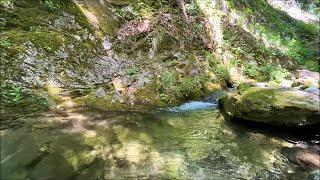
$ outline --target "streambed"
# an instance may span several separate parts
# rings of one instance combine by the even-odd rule
[[[260,132],[248,127],[230,121],[224,117],[215,104],[204,104],[195,102],[195,104],[186,104],[176,108],[164,110],[156,110],[148,112],[104,112],[87,109],[76,109],[63,112],[47,112],[40,116],[26,118],[23,125],[1,130],[1,179],[108,179],[257,179],[304,179],[310,171],[291,163],[280,149],[292,145],[279,137],[267,132]]]

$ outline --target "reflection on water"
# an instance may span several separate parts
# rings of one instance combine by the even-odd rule
[[[22,128],[1,130],[1,179],[110,179],[231,179],[278,179],[294,177],[304,178],[308,172],[304,172],[289,162],[280,152],[281,147],[291,145],[278,138],[258,133],[253,133],[244,127],[233,124],[226,120],[218,110],[212,109],[179,113],[155,111],[147,113],[129,112],[99,112],[79,110],[60,113],[49,113],[39,117],[26,119],[28,125]]]

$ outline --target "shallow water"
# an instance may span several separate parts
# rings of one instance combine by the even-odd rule
[[[180,112],[179,113],[157,110],[150,112],[100,112],[89,110],[76,110],[65,112],[49,112],[39,117],[25,119],[23,127],[12,128],[1,131],[1,179],[95,179],[229,179],[304,179],[308,172],[289,162],[281,152],[282,147],[290,146],[290,144],[280,138],[267,133],[254,132],[250,128],[226,120],[215,106],[207,107],[203,110]]]

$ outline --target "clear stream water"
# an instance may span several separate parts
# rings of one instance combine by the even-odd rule
[[[279,137],[267,132],[257,131],[249,127],[226,120],[215,104],[192,102],[175,108],[164,110],[156,110],[148,112],[103,112],[81,109],[64,112],[47,112],[40,116],[23,119],[25,123],[21,126],[1,130],[1,180],[14,180],[27,179],[46,180],[81,179],[85,180],[94,179],[230,179],[304,179],[307,175],[308,171],[300,168],[290,162],[280,149],[290,144]]]

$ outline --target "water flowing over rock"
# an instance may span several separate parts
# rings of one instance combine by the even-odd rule
[[[208,102],[192,101],[190,102],[188,102],[176,107],[170,108],[170,111],[175,112],[185,112],[197,110],[210,109],[218,106],[217,105],[217,104],[212,103]]]
[[[320,123],[319,110],[319,96],[314,94],[298,90],[284,89],[278,89],[256,88],[252,88],[242,89],[236,92],[230,94],[226,97],[221,100],[221,102],[225,111],[230,117],[271,124],[273,125],[288,126],[293,126],[308,125],[313,124]]]

